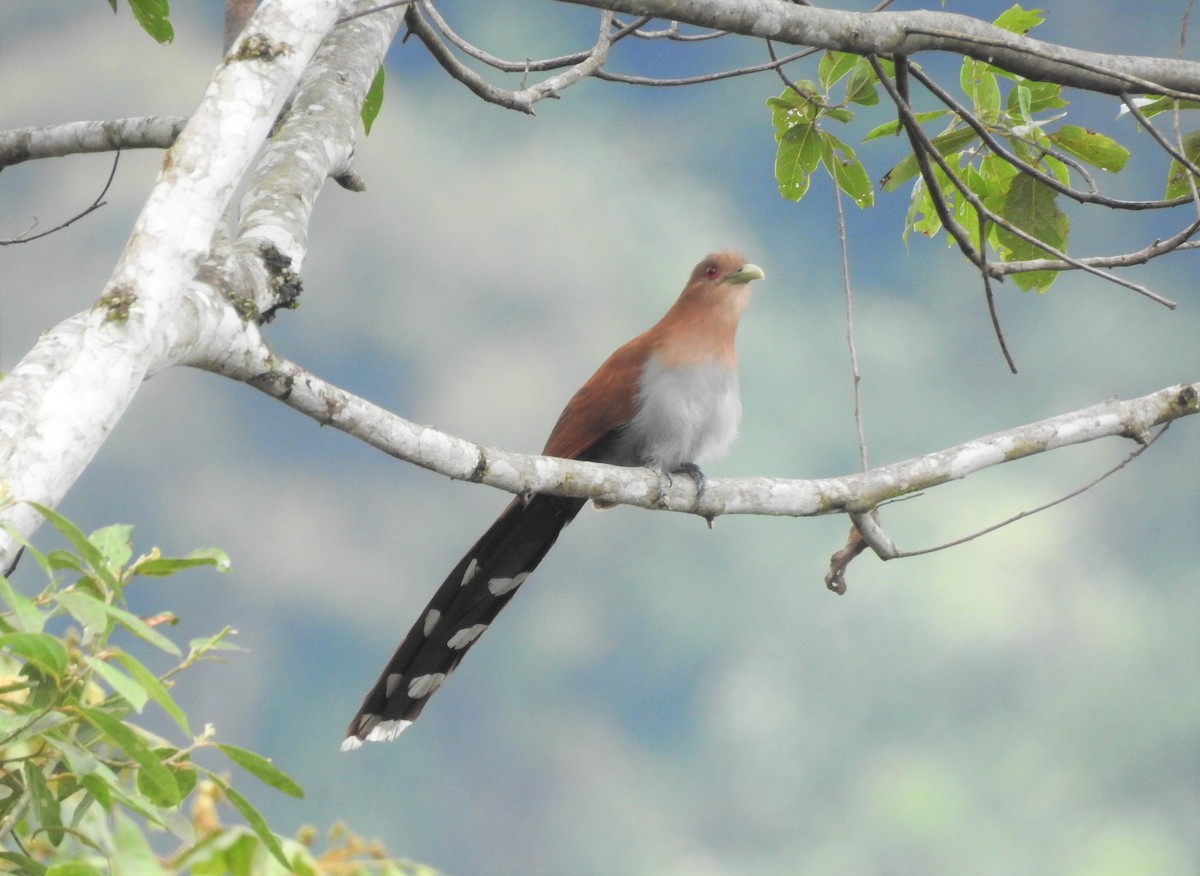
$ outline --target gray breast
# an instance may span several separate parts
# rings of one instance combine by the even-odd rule
[[[647,363],[640,378],[637,410],[622,436],[617,452],[621,463],[644,465],[668,471],[675,471],[684,463],[700,464],[721,457],[735,438],[741,415],[737,373],[723,364],[713,362],[668,369],[652,358]]]

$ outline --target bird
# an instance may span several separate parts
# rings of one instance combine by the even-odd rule
[[[685,472],[695,477],[698,493],[705,487],[700,464],[723,456],[735,438],[741,417],[735,346],[736,329],[750,297],[749,283],[765,278],[763,270],[732,251],[712,253],[695,266],[680,296],[657,323],[613,352],[567,403],[547,439],[542,455],[628,466],[645,466],[667,474]],[[391,741],[408,728],[556,542],[561,531],[576,517],[587,499],[528,493],[514,499],[458,562],[403,639],[347,728],[342,751],[358,749],[364,741]]]

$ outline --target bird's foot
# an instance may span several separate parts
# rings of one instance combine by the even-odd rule
[[[676,469],[674,473],[681,473],[689,475],[694,480],[697,490],[696,502],[698,503],[703,495],[706,485],[707,479],[700,467],[694,463],[690,462],[684,462]]]
[[[690,462],[685,462],[672,472],[665,472],[669,489],[672,474],[685,474],[691,477],[696,485],[696,494],[695,505],[697,509],[706,489],[707,479],[703,472],[697,464]],[[702,514],[708,523],[710,530],[713,526],[713,517]]]

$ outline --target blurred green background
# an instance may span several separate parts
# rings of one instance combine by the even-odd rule
[[[235,562],[229,576],[198,573],[133,593],[138,611],[176,610],[182,639],[233,624],[249,654],[198,669],[178,693],[197,726],[211,720],[224,740],[268,753],[308,790],[303,802],[240,784],[280,831],[342,819],[392,850],[453,873],[1188,874],[1200,873],[1199,423],[1184,419],[1130,468],[1072,502],[950,551],[885,565],[866,556],[851,566],[849,594],[834,597],[820,581],[847,521],[722,518],[711,533],[695,518],[629,510],[584,513],[421,720],[397,742],[340,755],[341,732],[377,672],[441,578],[508,499],[485,488],[453,483],[384,457],[246,388],[179,369],[151,379],[62,510],[84,527],[133,522],[140,549],[223,546]],[[769,74],[679,90],[586,82],[527,117],[483,104],[443,74],[414,39],[389,55],[385,107],[355,158],[365,195],[328,187],[317,207],[299,312],[282,314],[267,334],[280,353],[402,415],[487,444],[534,452],[569,396],[610,350],[656,320],[706,251],[733,246],[766,270],[739,339],[745,416],[739,444],[710,474],[814,477],[857,469],[832,193],[822,180],[800,206],[778,198],[767,99],[782,88]],[[1200,316],[1192,254],[1128,274],[1181,303],[1175,313],[1092,277],[1068,276],[1042,297],[999,286],[998,308],[1021,373],[1008,374],[991,332],[979,283],[941,240],[899,240],[907,190],[848,216],[871,461],[884,464],[1117,396],[1131,397],[1198,376]],[[0,4],[0,123],[4,128],[82,119],[191,112],[220,56],[220,4],[175,4],[176,44],[158,47],[121,11],[93,3]],[[162,157],[126,152],[104,210],[45,240],[0,251],[0,369],[11,369],[44,329],[91,304],[104,285]],[[1000,468],[886,509],[885,524],[903,548],[918,548],[956,537],[1085,484],[1132,448],[1112,440]],[[1050,3],[1040,38],[1103,51],[1174,56],[1185,1]],[[454,24],[498,55],[543,57],[591,44],[595,12],[528,0],[502,4],[445,4]],[[112,157],[83,156],[22,165],[0,173],[0,238],[54,223],[86,206],[104,184]],[[620,45],[611,69],[676,76],[764,60],[763,46],[733,37],[705,46]],[[1072,211],[1073,243],[1080,254],[1138,249],[1185,218]],[[1069,118],[1149,152],[1111,100],[1079,100]],[[1166,163],[1148,153],[1107,184],[1124,197],[1159,197]],[[900,140],[859,148],[876,180],[905,149]],[[979,1],[944,8],[991,19],[1008,4]],[[954,86],[956,59],[930,56],[920,63]],[[888,117],[883,107],[842,135],[853,142]]]

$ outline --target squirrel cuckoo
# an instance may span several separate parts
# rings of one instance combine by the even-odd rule
[[[706,256],[694,269],[681,295],[657,324],[615,351],[569,401],[549,436],[542,455],[630,466],[648,466],[667,473],[687,470],[704,486],[698,463],[723,455],[734,439],[741,415],[734,343],[739,318],[748,302],[750,281],[763,278],[763,271],[731,251]],[[578,514],[586,499],[537,494],[516,498],[455,566],[397,649],[348,727],[342,750],[357,749],[363,741],[389,741],[407,728],[553,545],[562,529]]]

